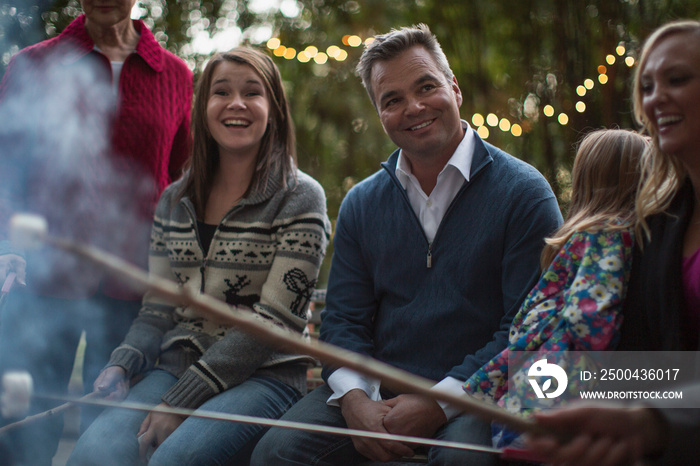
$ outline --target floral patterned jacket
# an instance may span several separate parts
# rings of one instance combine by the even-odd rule
[[[524,301],[511,326],[508,347],[471,376],[464,385],[464,390],[480,399],[491,399],[510,409],[519,408],[508,402],[508,358],[515,351],[600,351],[614,349],[619,339],[619,331],[622,321],[622,309],[631,269],[634,240],[634,230],[630,227],[613,231],[578,231],[574,233],[558,254]],[[527,383],[516,383],[513,388],[518,391],[531,390]],[[533,395],[519,393],[517,398],[522,399]]]

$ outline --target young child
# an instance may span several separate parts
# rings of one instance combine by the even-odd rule
[[[635,197],[641,178],[639,164],[643,153],[648,147],[647,139],[635,132],[624,130],[597,130],[586,135],[580,142],[572,172],[572,198],[566,221],[546,242],[541,258],[543,273],[538,283],[525,299],[511,326],[508,347],[471,376],[464,385],[465,391],[480,399],[489,399],[507,408],[518,409],[526,395],[509,398],[508,360],[516,351],[601,351],[614,349],[619,337],[619,329],[622,322],[621,310],[630,273],[635,231],[638,227],[635,215]],[[532,387],[525,383],[512,387],[518,395]],[[509,441],[501,442],[494,438],[495,443],[500,446]]]
[[[241,47],[212,57],[201,76],[193,110],[193,149],[188,170],[182,179],[166,189],[155,211],[149,261],[149,272],[175,281],[193,293],[207,293],[239,310],[301,334],[306,324],[306,310],[330,235],[324,191],[316,181],[296,169],[293,127],[279,71],[269,56],[253,48]],[[242,332],[200,316],[196,310],[146,293],[141,310],[122,344],[113,351],[110,361],[94,384],[95,391],[109,393],[108,398],[142,403],[277,418],[306,392],[306,356],[284,353]],[[105,411],[78,441],[68,464],[137,464],[150,457],[150,465],[244,464],[265,428],[259,425],[218,421],[153,412],[148,413],[114,408]],[[129,381],[138,375],[144,378],[129,389]]]

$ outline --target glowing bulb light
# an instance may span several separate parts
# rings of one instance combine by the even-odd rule
[[[508,132],[510,130],[511,126],[511,124],[509,120],[505,118],[502,118],[499,123],[499,129],[504,132]]]
[[[348,37],[348,45],[352,47],[357,47],[361,45],[362,44],[362,40],[359,36],[353,35]]]
[[[310,45],[304,50],[305,53],[308,57],[313,58],[317,55],[318,51],[318,48],[314,46]]]
[[[272,38],[267,41],[266,46],[267,44],[268,49],[273,50],[277,49],[281,44],[281,43],[280,39],[276,38]]]
[[[477,130],[477,134],[483,139],[487,139],[488,138],[490,133],[488,127],[484,126],[480,126]]]

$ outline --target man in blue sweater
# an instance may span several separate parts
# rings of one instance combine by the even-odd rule
[[[322,313],[321,340],[370,356],[413,373],[437,381],[435,389],[461,394],[463,381],[506,346],[509,326],[520,305],[539,277],[539,257],[545,238],[562,223],[557,201],[545,179],[531,166],[482,141],[459,115],[462,93],[437,40],[425,24],[380,35],[365,49],[357,69],[387,134],[399,148],[383,165],[381,170],[354,187],[343,201],[337,223],[326,310]],[[326,383],[294,405],[283,419],[374,431],[491,445],[490,424],[423,395],[392,393],[376,381],[346,368],[324,367]],[[397,442],[308,433],[272,428],[256,448],[252,464],[355,464],[370,460],[387,461],[413,455],[412,446]],[[495,456],[445,448],[431,448],[428,453],[431,464],[493,464]]]

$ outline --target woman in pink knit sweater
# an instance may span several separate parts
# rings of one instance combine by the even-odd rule
[[[7,300],[0,322],[0,371],[12,368],[27,370],[33,375],[37,391],[60,394],[66,391],[80,334],[85,329],[87,341],[84,380],[88,388],[108,359],[109,353],[123,338],[140,305],[140,297],[95,270],[67,256],[45,250],[30,256],[7,242],[7,218],[16,211],[31,211],[47,217],[52,234],[103,247],[143,267],[146,263],[150,223],[159,193],[179,175],[189,149],[189,128],[192,93],[192,73],[183,61],[162,48],[143,22],[129,18],[136,0],[116,0],[105,6],[92,0],[81,0],[83,12],[56,37],[23,49],[12,58],[0,86],[0,285],[9,271],[16,271],[22,287],[16,287]],[[11,452],[25,464],[50,464],[62,431],[61,417],[50,422],[40,423],[17,432]],[[30,449],[18,447],[25,436],[32,439]],[[32,410],[46,410],[52,405],[36,403]]]

